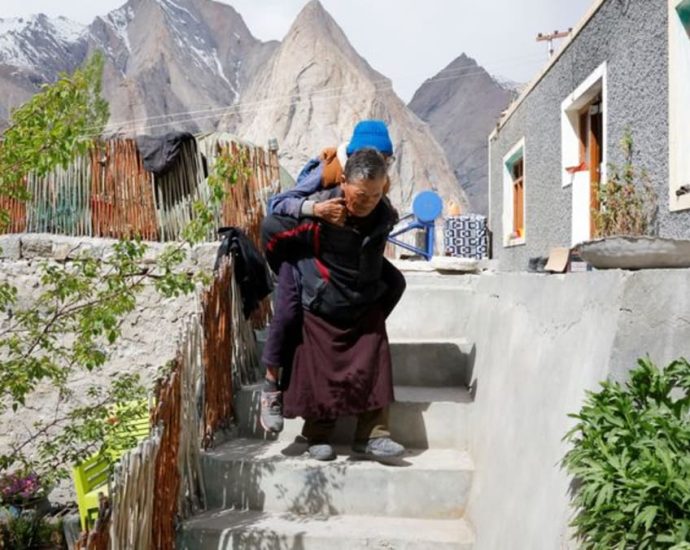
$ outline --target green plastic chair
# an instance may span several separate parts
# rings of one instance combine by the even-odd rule
[[[110,433],[107,434],[104,443],[105,451],[111,458],[114,463],[118,461],[124,453],[128,451],[150,434],[150,423],[148,406],[148,402],[143,402],[139,403],[130,403],[116,407],[114,413],[116,417],[124,412],[135,414],[123,422],[115,425]]]
[[[110,457],[103,453],[98,453],[73,467],[73,475],[82,530],[86,530],[88,526],[93,525],[98,515],[100,492],[108,497],[108,483],[112,470],[112,463]]]
[[[94,523],[98,515],[100,493],[109,496],[108,483],[115,465],[124,454],[149,435],[150,431],[149,412],[145,403],[133,403],[115,407],[114,416],[131,407],[141,407],[141,412],[137,411],[135,416],[128,419],[124,422],[115,425],[105,439],[103,449],[89,458],[73,467],[73,476],[82,530],[85,530]]]

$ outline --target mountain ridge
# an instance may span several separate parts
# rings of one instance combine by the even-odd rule
[[[211,0],[131,0],[84,26],[59,17],[56,21],[39,14],[25,22],[0,20],[0,77],[0,123],[9,119],[9,111],[38,91],[42,83],[54,81],[61,71],[72,71],[97,49],[105,54],[103,93],[111,107],[108,135],[160,134],[173,129],[200,132],[219,130],[232,132],[262,146],[271,138],[278,138],[281,148],[281,162],[294,174],[323,148],[347,141],[357,120],[376,117],[387,121],[396,147],[396,160],[392,170],[394,204],[405,211],[418,190],[436,188],[445,198],[468,206],[468,200],[458,183],[442,149],[427,126],[396,95],[389,80],[356,51],[341,28],[318,0],[307,2],[282,41],[261,41],[253,35],[239,12],[231,6]],[[15,62],[22,56],[25,63]]]
[[[473,58],[464,52],[435,75],[425,81],[415,93],[408,106],[419,118],[428,124],[437,141],[442,145],[457,181],[467,193],[473,211],[484,215],[488,214],[488,136],[502,112],[516,96],[516,92],[492,76]]]
[[[387,123],[394,143],[396,160],[391,169],[392,187],[390,196],[397,207],[407,210],[416,191],[432,188],[438,190],[444,198],[467,205],[467,198],[455,179],[443,152],[426,125],[415,116],[396,95],[389,80],[374,69],[353,47],[342,30],[318,0],[312,0],[300,12],[279,47],[255,79],[247,94],[264,104],[262,109],[243,115],[229,115],[223,122],[229,130],[252,141],[263,142],[271,137],[277,138],[285,152],[281,160],[291,172],[296,173],[306,160],[316,155],[325,146],[335,146],[349,139],[356,122],[364,118],[382,119]],[[282,100],[274,102],[270,100],[282,94]]]

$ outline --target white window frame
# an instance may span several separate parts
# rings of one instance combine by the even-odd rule
[[[572,185],[574,177],[566,169],[580,164],[579,111],[594,99],[597,95],[601,94],[602,100],[603,121],[602,136],[602,171],[601,182],[606,181],[607,159],[608,154],[607,125],[608,112],[607,89],[607,63],[604,62],[578,86],[574,92],[566,97],[562,103],[561,109],[562,159],[561,165],[562,171],[562,188]]]
[[[607,62],[604,62],[594,71],[570,94],[563,101],[561,107],[561,144],[562,158],[561,162],[562,188],[572,187],[571,214],[571,244],[575,245],[591,237],[591,218],[590,207],[591,201],[590,170],[571,173],[567,169],[581,164],[580,153],[580,110],[601,94],[602,122],[602,141],[601,145],[602,157],[600,179],[602,185],[607,179],[608,155],[608,133]]]
[[[688,30],[683,26],[678,14],[678,7],[688,0],[669,0],[669,159],[669,207],[672,212],[690,209],[690,193],[677,197],[676,192],[681,186],[690,185],[690,38]]]
[[[502,215],[503,244],[504,248],[526,245],[527,221],[527,159],[525,145],[525,138],[523,137],[503,158],[502,162],[503,182],[503,217]],[[523,198],[523,217],[525,229],[525,233],[522,237],[516,238],[511,238],[514,222],[513,174],[511,168],[517,158],[523,158],[523,164],[524,191]]]

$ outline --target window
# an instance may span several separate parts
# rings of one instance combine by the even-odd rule
[[[523,237],[524,233],[524,159],[520,158],[512,165],[513,185],[513,235],[517,238]]]
[[[599,187],[605,179],[606,155],[606,75],[607,67],[605,62],[595,71],[571,94],[562,102],[562,187],[571,186],[572,202],[571,235],[573,245],[591,238],[593,233],[592,212],[598,208]]]
[[[578,169],[588,172],[591,190],[590,197],[590,207],[597,210],[599,206],[598,189],[601,182],[603,154],[602,148],[603,136],[603,120],[601,95],[599,95],[580,112],[579,121],[580,161]]]
[[[669,180],[670,184],[669,197],[671,212],[690,208],[690,0],[669,0],[669,131],[670,169]]]
[[[504,170],[503,218],[504,246],[513,246],[525,244],[525,167],[524,140],[521,140],[504,158],[503,164]]]

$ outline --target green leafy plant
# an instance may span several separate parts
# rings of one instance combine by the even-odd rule
[[[634,144],[631,132],[627,130],[620,145],[624,158],[624,162],[621,166],[614,164],[609,164],[609,173],[607,181],[598,188],[598,207],[592,209],[592,217],[595,230],[595,237],[604,237],[621,235],[638,236],[654,234],[657,209],[657,195],[646,170],[637,168],[633,162]]]
[[[29,511],[8,519],[5,523],[0,523],[0,550],[33,550],[48,549],[53,550],[66,548],[62,531],[62,523],[51,524],[43,515]]]
[[[83,67],[70,74],[61,74],[57,82],[43,86],[41,92],[14,111],[11,116],[10,126],[4,131],[0,141],[0,195],[25,200],[29,198],[24,182],[27,173],[35,173],[41,178],[58,166],[66,167],[78,155],[85,154],[91,147],[95,137],[100,135],[109,117],[109,106],[101,96],[104,56],[96,52]],[[0,219],[5,225],[9,220],[7,212],[1,212]]]
[[[573,446],[562,461],[565,467],[575,478],[573,502],[577,512],[572,524],[585,550],[633,549],[690,549],[690,363],[684,359],[677,360],[661,371],[648,359],[642,359],[631,373],[630,380],[624,386],[616,382],[605,381],[597,393],[590,392],[580,413],[572,416],[578,423],[564,438]]]

